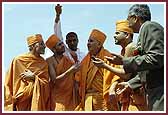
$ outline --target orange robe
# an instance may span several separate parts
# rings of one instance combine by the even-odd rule
[[[60,111],[72,111],[74,110],[76,106],[76,102],[75,99],[76,99],[75,95],[74,78],[74,74],[70,74],[69,76],[64,76],[63,78],[59,79],[56,80],[55,84],[52,84],[51,82],[51,110]],[[63,56],[63,57],[55,67],[56,73],[57,74],[56,76],[60,75],[66,71],[74,64],[70,59],[65,56]]]
[[[113,101],[111,104],[109,97],[110,99],[109,95],[109,91],[110,87],[112,84],[120,79],[121,78],[110,71],[105,69],[104,68],[104,73],[103,88],[103,94],[106,104],[107,105],[110,107],[107,107],[111,109],[109,110],[118,111],[119,111],[119,106],[117,100],[117,98],[113,99]],[[110,64],[105,58],[104,62],[109,65],[113,67],[119,68],[118,67],[118,65]]]
[[[108,98],[108,91],[113,78],[115,79],[114,76],[116,75],[112,74],[104,74],[104,69],[100,69],[94,65],[92,61],[91,60],[91,54],[90,56],[89,52],[83,60],[81,64],[81,71],[80,88],[81,102],[79,106],[77,107],[81,108],[86,111],[103,110],[113,110],[111,109],[113,108],[109,107]],[[111,56],[110,52],[109,52],[103,48],[101,50],[96,56],[97,57],[104,60],[104,56]]]
[[[5,111],[11,111],[15,110],[20,111],[41,111],[45,110],[45,111],[50,109],[49,102],[49,89],[48,78],[49,80],[48,71],[48,66],[45,60],[41,57],[36,57],[33,55],[29,53],[27,53],[17,57],[13,60],[11,65],[6,75],[5,81],[4,92],[5,90],[4,94],[5,102],[4,100]],[[26,69],[28,69],[34,73],[35,73],[35,81],[33,82],[23,82],[21,79],[20,74]]]

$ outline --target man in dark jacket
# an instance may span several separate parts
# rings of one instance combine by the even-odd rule
[[[139,33],[139,37],[138,38],[136,56],[132,57],[124,58],[120,55],[114,54],[112,54],[116,56],[111,57],[107,57],[107,58],[111,63],[116,64],[123,65],[124,70],[123,73],[127,73],[138,72],[139,75],[141,80],[141,83],[145,83],[146,92],[148,96],[148,100],[149,110],[154,111],[163,111],[164,109],[164,29],[160,24],[151,21],[151,14],[148,5],[144,4],[134,4],[129,10],[128,18],[127,19],[129,22],[129,26],[133,29],[134,33]],[[136,83],[132,81],[129,85],[131,87],[135,87],[131,84],[132,82],[135,86],[137,84]],[[135,80],[137,79],[132,79]]]

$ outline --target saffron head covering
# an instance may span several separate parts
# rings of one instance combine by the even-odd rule
[[[27,38],[27,42],[28,46],[33,45],[35,43],[39,42],[43,40],[42,37],[42,35],[40,34],[34,34],[36,35],[32,35],[28,37]]]
[[[127,20],[119,20],[121,21],[117,21],[116,24],[116,31],[120,31],[129,33],[133,34],[133,32],[132,28],[129,27],[129,24]]]
[[[102,44],[103,44],[106,38],[106,35],[102,32],[96,29],[93,29],[90,35],[90,37],[97,40]]]
[[[50,49],[51,49],[61,40],[54,34],[50,36],[46,42],[46,46]]]

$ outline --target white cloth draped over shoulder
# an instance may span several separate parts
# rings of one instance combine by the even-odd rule
[[[64,41],[63,38],[61,28],[61,21],[58,21],[58,23],[54,23],[54,32],[57,36],[58,38],[59,36],[60,40]],[[79,48],[78,48],[76,52],[75,52],[77,55],[79,62],[83,61],[82,60],[85,56],[86,55],[82,52],[81,52]],[[64,55],[65,55],[71,59],[73,62],[74,60],[70,53],[72,50],[68,48],[65,44],[64,42],[65,47],[65,51]],[[53,55],[52,51],[47,48],[45,58],[49,57]]]

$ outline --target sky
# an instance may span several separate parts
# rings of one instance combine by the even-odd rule
[[[3,23],[2,32],[3,37],[2,38],[2,64],[3,72],[6,72],[9,67],[12,60],[15,56],[28,52],[27,42],[26,40],[28,36],[33,35],[38,33],[42,34],[44,41],[46,41],[49,36],[54,33],[55,8],[55,6],[58,2],[54,2],[50,3],[51,2],[39,3],[41,2],[33,3],[18,2],[14,3],[7,2],[2,4],[2,19]],[[115,32],[115,24],[117,20],[122,20],[127,18],[128,11],[134,2],[125,3],[123,2],[118,3],[110,2],[103,3],[97,2],[87,3],[83,2],[77,3],[73,2],[73,3],[64,2],[64,3],[59,2],[62,5],[61,24],[63,37],[65,41],[66,34],[71,31],[78,33],[79,42],[78,46],[80,50],[86,53],[88,52],[87,47],[87,43],[90,33],[94,29],[99,29],[107,35],[107,38],[104,44],[105,48],[112,52],[120,53],[121,47],[114,44],[113,36]],[[152,17],[152,21],[155,21],[161,24],[165,28],[166,13],[165,12],[165,2],[147,2],[150,8]],[[134,42],[136,43],[137,38],[138,34],[134,35]]]

